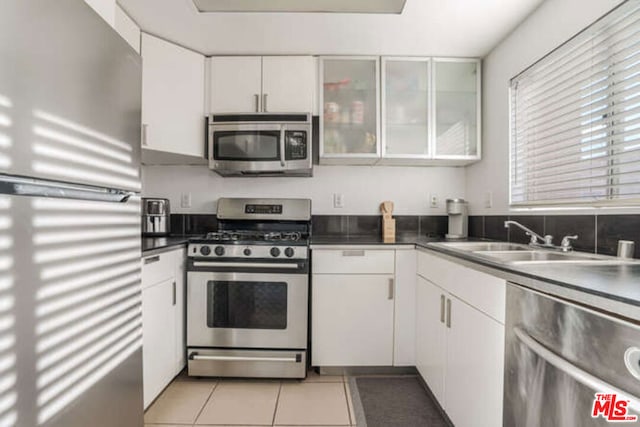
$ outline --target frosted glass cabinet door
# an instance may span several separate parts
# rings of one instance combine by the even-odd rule
[[[435,157],[440,158],[461,157],[459,156],[472,157],[479,156],[479,99],[480,77],[480,62],[476,60],[441,60],[434,60],[433,68],[435,119]]]
[[[379,62],[377,57],[326,57],[321,59],[321,88],[323,113],[321,127],[321,147],[320,154],[322,158],[347,159],[363,159],[363,163],[374,163],[380,155],[378,136],[379,84]]]
[[[429,116],[430,112],[429,103],[429,75],[430,61],[425,58],[382,58],[383,77],[382,120],[383,147],[382,152],[385,158],[428,158],[429,154]]]

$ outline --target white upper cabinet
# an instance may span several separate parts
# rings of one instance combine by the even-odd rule
[[[382,58],[382,77],[383,81],[382,100],[382,158],[389,160],[396,160],[400,163],[404,160],[429,159],[430,155],[429,143],[430,119],[431,110],[429,93],[430,67],[430,60],[426,58]]]
[[[262,57],[258,56],[240,57],[215,57],[210,57],[210,113],[241,113],[262,112],[289,113],[312,112],[315,82],[314,61],[312,56],[286,56]]]
[[[210,57],[210,64],[210,112],[217,113],[259,112],[260,108],[262,89],[262,58],[257,56],[249,57]]]
[[[435,114],[434,126],[434,157],[438,159],[468,159],[472,160],[480,158],[480,75],[480,60],[436,59],[434,63],[433,81],[434,83],[433,102]]]
[[[320,63],[320,103],[323,110],[320,128],[320,163],[374,164],[380,159],[379,125],[379,57],[323,57]]]
[[[150,35],[142,33],[141,53],[143,61],[142,116],[143,129],[142,149],[201,158],[204,157],[204,147],[205,135],[204,126],[205,60],[204,56]]]
[[[309,113],[313,110],[314,88],[316,83],[313,56],[297,56],[268,57],[264,56],[262,60],[262,90],[263,94],[262,111],[267,112],[300,112]]]
[[[412,57],[322,57],[320,69],[321,106],[324,112],[321,119],[320,163],[333,164],[465,165],[481,159],[480,140],[480,60]],[[382,75],[378,85],[378,67]]]

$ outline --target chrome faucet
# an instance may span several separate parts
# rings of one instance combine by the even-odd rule
[[[531,237],[530,241],[530,245],[550,247],[553,247],[553,235],[546,235],[543,237],[525,226],[515,221],[509,220],[504,222],[505,228],[509,228],[510,225],[514,225],[525,231],[525,234]]]
[[[504,222],[505,228],[509,228],[510,225],[515,225],[524,231],[526,235],[531,237],[529,245],[533,246],[559,250],[566,252],[573,250],[570,241],[578,238],[578,235],[570,235],[563,237],[560,247],[553,244],[553,236],[549,235],[541,236],[525,226],[515,221],[509,220]]]

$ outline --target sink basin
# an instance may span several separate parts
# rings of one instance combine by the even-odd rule
[[[502,242],[442,242],[433,244],[453,249],[475,252],[480,251],[531,251],[530,247],[525,245]]]
[[[478,251],[474,253],[479,256],[493,259],[502,262],[510,264],[559,263],[577,263],[600,264],[618,264],[632,262],[630,261],[617,258],[593,254],[571,252],[567,253],[544,250],[530,250],[526,251]]]

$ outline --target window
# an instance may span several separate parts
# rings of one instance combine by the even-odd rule
[[[520,74],[511,80],[510,202],[514,206],[544,206],[569,204],[594,206],[609,205],[640,204],[640,3],[632,0],[624,3]]]

